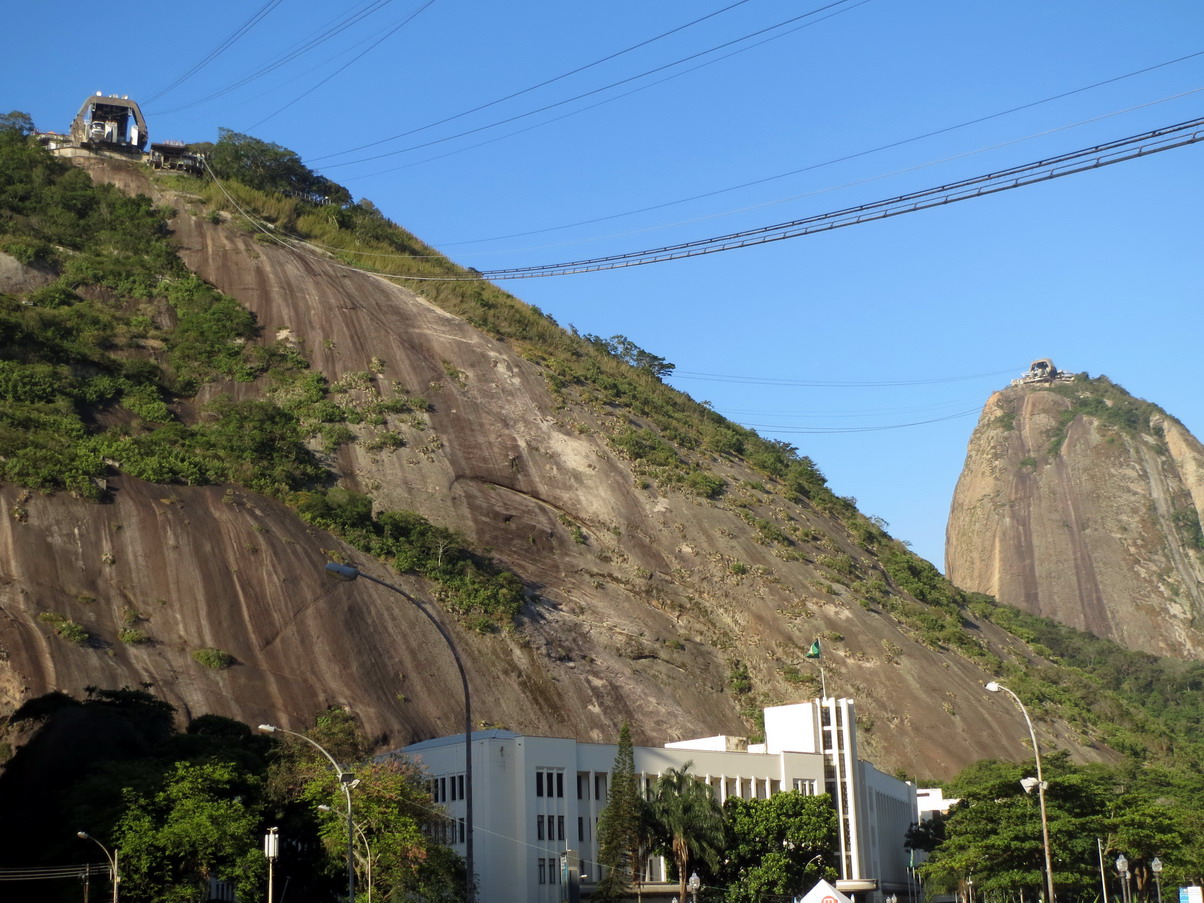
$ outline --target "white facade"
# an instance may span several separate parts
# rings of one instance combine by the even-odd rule
[[[808,795],[831,793],[839,815],[839,866],[842,879],[878,878],[881,886],[906,886],[904,833],[917,819],[915,788],[857,760],[855,719],[851,700],[826,699],[765,709],[766,743],[750,746],[742,738],[715,737],[633,749],[634,769],[643,787],[667,770],[693,762],[691,772],[711,787],[720,805],[729,797],[763,798],[794,789]],[[482,900],[491,903],[554,903],[561,900],[560,854],[571,849],[580,857],[583,889],[598,879],[596,825],[607,798],[609,775],[618,745],[579,743],[574,740],[525,736],[499,730],[473,734],[474,859]],[[456,826],[463,825],[464,736],[454,735],[408,746],[398,752],[420,760],[432,777],[433,798],[445,807]],[[652,881],[665,880],[662,862],[652,862]],[[464,853],[462,830],[454,830],[452,848]]]

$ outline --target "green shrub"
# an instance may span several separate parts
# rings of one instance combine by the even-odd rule
[[[223,670],[230,667],[236,663],[235,658],[227,652],[211,647],[207,647],[193,651],[192,656],[199,663],[212,670]]]
[[[718,476],[699,470],[694,470],[685,478],[685,485],[697,495],[707,498],[716,498],[722,493],[726,486],[726,482]]]
[[[89,631],[83,626],[59,613],[47,611],[39,614],[38,619],[52,627],[58,636],[76,645],[84,645],[88,643],[91,637]]]

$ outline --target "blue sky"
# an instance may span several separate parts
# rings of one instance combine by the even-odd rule
[[[484,270],[565,261],[649,248],[782,222],[937,186],[1204,115],[1204,5],[1192,0],[967,3],[963,0],[693,0],[495,3],[478,0],[211,0],[184,13],[67,2],[19,4],[6,12],[7,50],[0,58],[0,109],[30,112],[39,128],[63,131],[89,93],[124,94],[142,103],[153,140],[214,140],[221,126],[281,144],[457,261]],[[750,249],[596,274],[504,282],[503,287],[581,332],[625,336],[677,365],[671,383],[766,436],[787,440],[816,461],[834,487],[943,569],[944,523],[970,433],[987,396],[1042,356],[1069,370],[1106,375],[1204,434],[1200,370],[1204,143],[990,197]]]

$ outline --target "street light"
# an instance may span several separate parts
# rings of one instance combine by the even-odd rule
[[[1010,695],[1020,709],[1026,721],[1033,747],[1037,774],[1036,785],[1038,791],[1042,829],[1048,903],[1055,903],[1050,846],[1045,797],[1046,784],[1043,779],[1039,748],[1034,728],[1027,709],[1015,692],[995,681],[986,683],[985,688],[991,692],[1003,691]],[[1025,786],[1026,792],[1031,793],[1032,785]]]
[[[1150,867],[1155,879],[1157,891],[1157,903],[1162,903],[1161,888],[1161,875],[1163,868],[1163,863],[1156,855],[1151,862]]]
[[[367,837],[362,827],[358,822],[353,824],[362,841],[365,849],[365,855],[367,886],[367,903],[371,903],[372,897],[372,854],[370,845]],[[332,807],[320,803],[317,807],[320,811],[329,812],[333,812]]]
[[[358,782],[352,773],[343,769],[330,753],[322,746],[307,735],[269,724],[259,724],[258,730],[268,733],[280,732],[302,739],[318,750],[331,764],[335,771],[339,783],[345,795],[348,830],[348,850],[347,859],[348,881],[348,902],[354,903],[355,895],[354,852],[354,823],[352,817],[351,787],[355,786]]]
[[[115,847],[111,854],[109,849],[101,842],[84,831],[78,831],[76,836],[82,839],[91,840],[101,848],[110,864],[112,876],[112,897],[113,903],[118,903],[119,897],[119,886],[120,878],[117,865],[118,851]]]
[[[459,651],[447,629],[428,609],[423,602],[411,596],[399,587],[362,572],[357,567],[329,562],[325,566],[325,572],[337,578],[349,582],[361,577],[395,592],[417,607],[439,632],[451,652],[460,675],[464,695],[465,823],[466,831],[465,835],[466,897],[467,903],[474,903],[475,889],[473,826],[472,718],[469,685]]]
[[[701,881],[696,871],[691,874],[687,884],[687,888],[691,895],[692,903],[697,903],[697,897],[698,893],[701,888]]]
[[[1126,903],[1130,900],[1129,883],[1129,864],[1127,858],[1121,853],[1116,860],[1116,866],[1118,874],[1121,880],[1122,898]]]

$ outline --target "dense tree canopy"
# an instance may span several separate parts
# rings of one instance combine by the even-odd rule
[[[725,903],[756,903],[772,895],[796,896],[804,894],[821,878],[834,879],[837,875],[832,865],[837,837],[836,815],[830,795],[806,796],[797,792],[783,792],[764,799],[729,798],[724,805],[725,831],[724,857],[716,877],[716,883],[725,888]]]
[[[1200,842],[1200,777],[1193,773],[1135,764],[1075,766],[1063,752],[1043,756],[1049,831],[1055,893],[1062,900],[1092,900],[1100,894],[1100,861],[1102,856],[1109,882],[1117,881],[1113,862],[1122,852],[1129,863],[1134,892],[1141,900],[1152,900],[1156,890],[1149,865],[1156,856],[1165,864],[1164,882],[1199,883],[1204,874],[1204,857]],[[1019,892],[1034,900],[1041,894],[1044,881],[1044,852],[1037,794],[1027,795],[1020,780],[1032,776],[1032,765],[985,760],[966,769],[945,789],[948,795],[960,799],[943,822],[943,830],[914,830],[909,841],[916,849],[932,848],[930,858],[920,869],[928,889],[953,893],[972,875],[976,894],[985,899],[1001,899]]]
[[[220,178],[237,180],[250,187],[267,192],[276,192],[309,201],[326,202],[342,205],[351,202],[350,194],[346,189],[306,167],[297,153],[284,147],[227,129],[219,129],[219,141],[211,145],[197,145],[196,148],[205,152],[212,170]]]

